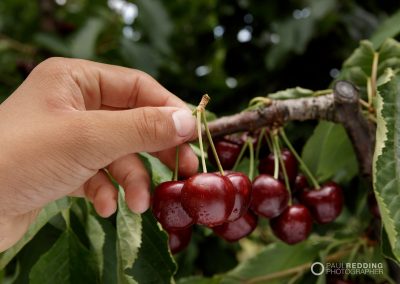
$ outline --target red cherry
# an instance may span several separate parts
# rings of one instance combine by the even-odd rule
[[[252,184],[248,177],[244,174],[239,172],[227,172],[225,176],[230,180],[236,192],[235,196],[235,200],[233,209],[227,220],[229,222],[236,220],[245,214],[250,204],[251,194],[252,188]]]
[[[253,183],[252,195],[251,206],[252,210],[259,215],[268,218],[273,218],[281,214],[285,209],[288,205],[289,195],[283,183],[269,175],[264,174],[257,176]]]
[[[304,205],[308,207],[314,219],[317,223],[322,224],[329,223],[336,219],[340,214],[343,207],[343,196],[342,189],[336,183],[332,182],[328,182],[322,186],[319,190],[308,190],[310,189],[303,190],[300,195],[300,200]]]
[[[192,228],[190,227],[185,229],[179,230],[171,230],[167,231],[167,232],[169,236],[169,240],[168,241],[169,247],[172,253],[175,254],[181,251],[187,247],[190,242],[192,233]]]
[[[225,223],[219,226],[214,227],[213,230],[217,235],[230,242],[234,242],[239,240],[239,239],[243,238],[253,232],[257,225],[258,218],[252,211],[248,210],[245,215],[234,221]]]
[[[230,141],[222,140],[220,140],[215,142],[215,146],[222,168],[224,169],[231,170],[234,165],[239,155],[241,150],[241,146]],[[211,163],[215,166],[217,167],[217,164],[213,153],[211,147],[208,147],[208,158]]]
[[[380,218],[381,218],[379,207],[376,199],[374,194],[369,192],[367,200],[368,202],[368,206],[369,210],[373,216],[379,219]]]
[[[296,176],[294,184],[292,187],[292,192],[295,193],[301,192],[310,186],[307,179],[305,175],[300,173]]]
[[[187,228],[193,224],[193,220],[186,212],[183,208],[181,202],[181,192],[185,182],[179,181],[168,181],[163,183],[162,183],[155,188],[153,198],[152,205],[152,209],[154,214],[157,219],[166,230],[175,230]]]
[[[283,161],[285,165],[286,172],[290,183],[292,184],[295,180],[298,172],[298,166],[297,161],[294,155],[287,149],[282,149],[281,154]],[[274,155],[273,153],[270,153],[267,157],[260,160],[258,168],[260,173],[265,174],[273,175],[275,166],[275,162]],[[280,168],[279,173],[279,178],[280,180],[284,180],[284,178],[282,170]]]
[[[288,244],[294,244],[300,242],[304,240],[308,237],[311,232],[312,228],[312,218],[307,208],[300,204],[288,206],[283,213],[277,217],[270,220],[270,225],[273,232],[279,239]]]
[[[232,211],[234,205],[236,192],[230,180],[225,176],[218,175],[213,173],[200,173],[189,178],[184,184],[182,191],[181,199],[182,205],[186,212],[193,218],[196,223],[212,227],[226,222]]]

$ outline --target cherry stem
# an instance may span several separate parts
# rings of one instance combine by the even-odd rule
[[[246,142],[247,146],[248,144],[250,155],[249,173],[248,176],[249,178],[252,182],[254,175],[254,151],[253,142],[251,138],[248,138]]]
[[[265,132],[264,136],[266,140],[268,148],[269,148],[270,152],[273,152],[273,145],[272,140],[269,134],[268,136],[266,132]]]
[[[237,158],[233,167],[232,170],[235,171],[239,164],[241,160],[242,159],[246,149],[247,149],[247,143],[244,143],[238,156],[238,158]]]
[[[265,128],[262,128],[259,134],[257,143],[256,147],[256,151],[255,156],[256,158],[260,158],[259,156],[261,148],[262,143],[262,139],[264,138],[266,132]]]
[[[203,173],[207,173],[207,169],[205,159],[203,143],[202,139],[201,122],[201,118],[202,114],[204,111],[205,107],[210,99],[208,95],[204,95],[201,100],[196,110],[197,128],[199,144],[201,154],[201,158]]]
[[[176,146],[175,164],[175,167],[173,175],[173,181],[177,181],[178,179],[179,163],[179,146]]]
[[[273,175],[275,179],[278,179],[279,177],[279,153],[278,155],[279,150],[275,147],[275,143],[273,143],[272,144],[272,151],[274,155],[274,175]],[[272,142],[275,140],[273,139],[272,139]],[[269,135],[273,135],[272,133]]]
[[[285,186],[289,194],[289,205],[292,205],[291,191],[290,184],[286,169],[282,155],[280,146],[279,139],[278,135],[275,134],[273,138],[273,143],[275,147],[277,150],[278,156],[284,179]]]
[[[220,173],[222,174],[220,175],[225,175],[224,171],[220,162],[212,137],[210,132],[208,126],[205,113],[204,114],[204,110],[201,114],[207,137],[211,148],[216,162]]]
[[[298,162],[306,175],[311,182],[313,186],[316,190],[320,189],[320,186],[317,180],[311,172],[307,166],[292,145],[287,137],[283,128],[280,129],[280,134],[284,142],[295,157]]]

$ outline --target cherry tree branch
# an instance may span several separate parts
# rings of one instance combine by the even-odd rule
[[[256,110],[247,111],[229,116],[222,117],[209,123],[209,129],[214,137],[242,131],[253,131],[259,128],[267,126],[280,126],[290,121],[325,120],[342,124],[352,142],[359,163],[360,171],[366,178],[370,179],[372,172],[372,159],[375,139],[374,134],[375,128],[373,124],[367,121],[361,111],[359,100],[360,99],[358,90],[351,83],[344,81],[339,81],[335,83],[332,94],[316,97],[312,97],[282,100],[273,100],[271,104]]]

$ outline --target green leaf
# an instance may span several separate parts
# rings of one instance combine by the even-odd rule
[[[280,242],[271,244],[266,247],[257,255],[241,263],[234,269],[226,274],[222,282],[220,283],[242,283],[251,280],[260,279],[260,283],[266,283],[270,284],[277,283],[288,283],[288,280],[297,273],[289,273],[289,269],[302,266],[311,265],[312,261],[318,257],[318,252],[322,249],[322,245],[309,240],[299,244],[291,246]],[[287,274],[274,277],[274,273],[283,273],[288,270]]]
[[[17,280],[19,276],[21,271],[21,267],[19,263],[17,263],[15,271],[13,274],[13,275],[6,277],[5,275],[5,271],[3,270],[0,271],[0,283],[3,284],[11,284],[16,283]]]
[[[55,54],[59,56],[64,56],[68,57],[71,56],[71,52],[67,43],[61,39],[53,35],[44,33],[39,33],[35,35],[35,40],[37,44],[49,50]]]
[[[123,39],[121,43],[121,48],[120,52],[124,60],[128,65],[130,67],[134,68],[139,69],[146,72],[155,77],[157,77],[159,67],[162,62],[161,58],[157,52],[150,45],[142,43],[135,42],[127,39]]]
[[[118,268],[117,253],[116,251],[117,247],[117,236],[116,229],[109,219],[99,218],[97,219],[102,227],[105,234],[105,242],[103,248],[103,254],[104,262],[102,275],[102,279],[101,283],[107,284],[111,284],[118,283],[117,272]]]
[[[399,76],[394,76],[389,82],[383,85],[378,88],[377,109],[377,122],[376,143],[374,156],[373,171],[374,190],[376,195],[382,218],[382,220],[394,256],[400,261],[400,244],[399,240],[400,226],[400,210],[399,206],[400,198],[400,80]]]
[[[87,59],[91,59],[95,58],[96,52],[96,42],[98,37],[104,28],[105,26],[104,21],[98,18],[91,18],[86,21],[85,25],[81,28],[73,38],[71,42],[70,47],[72,57]]]
[[[308,140],[303,148],[302,157],[304,161],[311,171],[317,177],[318,181],[324,181],[332,178],[339,183],[345,183],[351,180],[358,172],[358,166],[352,145],[344,129],[340,124],[336,124],[331,122],[321,121],[315,129],[313,135]]]
[[[148,169],[151,173],[152,180],[154,185],[156,186],[161,183],[167,181],[171,180],[172,175],[172,171],[159,160],[156,158],[147,153],[140,153],[141,157],[148,163],[149,167]]]
[[[294,87],[296,88],[291,88],[279,91],[268,95],[269,98],[274,99],[280,99],[278,100],[287,99],[292,99],[304,97],[311,97],[314,93],[314,91],[309,89],[305,89],[300,87]]]
[[[30,284],[44,284],[48,283],[51,284],[56,283],[60,284],[65,283],[94,283],[98,282],[98,274],[95,268],[93,256],[87,248],[80,242],[78,238],[71,230],[66,230],[60,237],[50,250],[45,253],[32,268],[30,275]]]
[[[49,204],[43,209],[41,211],[35,221],[30,227],[27,232],[21,240],[11,248],[6,251],[0,255],[0,270],[4,268],[12,259],[38,232],[51,218],[59,213],[63,210],[69,208],[70,202],[68,198],[63,198]]]
[[[100,271],[100,277],[101,279],[102,275],[104,267],[104,260],[103,249],[105,242],[105,233],[103,229],[103,228],[98,220],[94,215],[88,214],[87,219],[86,229],[87,235],[91,245],[91,249],[93,250],[95,258],[96,258],[98,266],[98,270]]]
[[[194,276],[190,277],[179,279],[178,284],[219,284],[221,281],[221,277],[219,276],[215,276],[212,278],[205,278],[198,276]]]
[[[137,20],[143,30],[157,50],[164,54],[170,53],[170,49],[168,40],[173,28],[170,18],[162,2],[158,0],[138,0],[134,2],[137,5],[140,12]]]
[[[370,39],[373,44],[374,47],[377,48],[388,38],[390,38],[394,37],[400,33],[400,10],[399,10],[390,17],[385,20],[385,21],[381,23],[375,31]]]
[[[143,227],[142,236],[142,244],[140,248],[138,257],[129,273],[131,275],[141,284],[160,283],[168,284],[173,282],[173,276],[175,273],[177,268],[173,258],[169,251],[168,244],[168,237],[166,233],[157,222],[152,213],[149,211],[142,215],[142,223]]]
[[[133,264],[138,255],[139,247],[141,246],[142,224],[141,216],[138,214],[134,214],[128,207],[125,201],[124,191],[120,186],[119,191],[118,207],[117,220],[117,250],[118,272],[118,279],[119,283],[136,283],[132,277],[126,274],[126,270],[132,267]]]
[[[367,97],[367,85],[368,79],[371,75],[372,67],[374,56],[375,51],[371,42],[364,40],[360,42],[360,46],[356,49],[344,63],[339,77],[336,79],[342,80],[346,80],[351,82],[360,88],[360,93],[363,98]]]

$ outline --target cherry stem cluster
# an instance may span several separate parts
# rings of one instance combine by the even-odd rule
[[[275,132],[272,137],[272,143],[274,148],[275,164],[276,162],[276,157],[278,157],[279,162],[281,169],[282,167],[282,172],[284,179],[285,186],[289,194],[289,205],[292,205],[291,190],[290,184],[289,180],[284,161],[282,156],[281,149],[281,148],[278,135]]]
[[[196,110],[197,124],[198,131],[199,143],[201,153],[202,165],[204,174],[205,173],[207,173],[206,163],[205,161],[204,152],[204,148],[202,139],[201,128],[201,123],[203,122],[205,129],[206,134],[216,162],[220,173],[224,176],[224,171],[220,162],[215,146],[213,142],[212,136],[209,129],[207,121],[205,112],[205,108],[209,101],[210,101],[210,97],[206,94],[204,94]]]
[[[299,163],[302,170],[303,170],[307,177],[311,182],[314,188],[318,190],[320,187],[320,186],[317,180],[311,172],[308,167],[304,162],[291,143],[287,137],[285,132],[283,128],[281,128],[279,132],[281,137],[286,145],[295,157],[298,162]]]
[[[177,181],[178,180],[179,164],[179,146],[176,146],[175,161],[175,168],[173,174],[173,181]]]
[[[247,138],[241,149],[233,167],[232,168],[233,171],[237,171],[236,170],[240,163],[247,148],[249,148],[249,165],[248,176],[250,180],[253,180],[254,176],[254,165],[255,161],[254,154],[254,150],[252,138]]]
[[[204,150],[201,127],[201,111],[199,107],[198,107],[196,111],[197,127],[199,144],[201,156],[202,167],[203,173],[207,173],[207,169],[205,160],[204,151]]]
[[[248,138],[246,142],[249,148],[250,158],[249,168],[249,172],[248,176],[251,181],[253,180],[254,176],[254,162],[255,164],[254,151],[253,142],[251,138]]]

